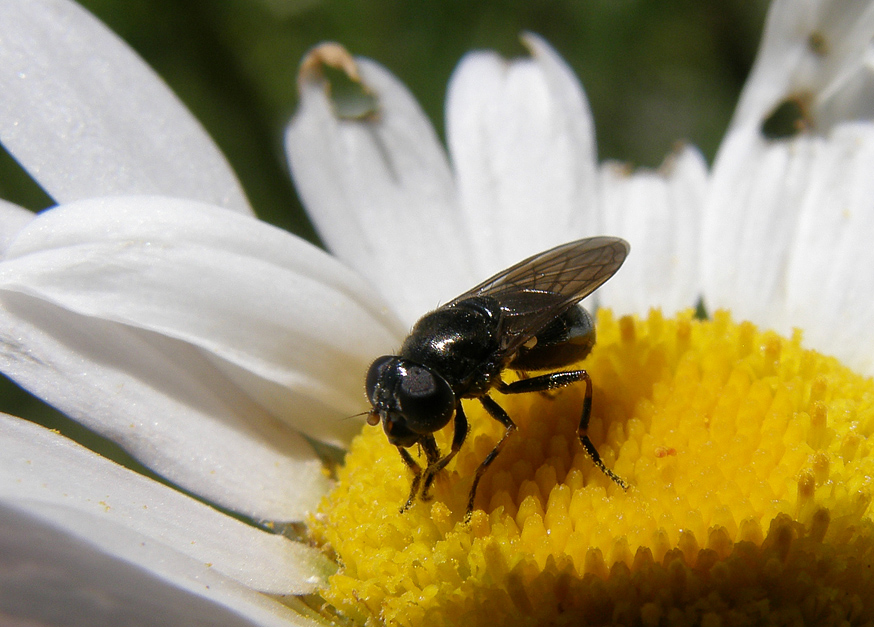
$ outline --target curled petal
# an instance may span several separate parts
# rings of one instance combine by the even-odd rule
[[[116,441],[157,472],[214,501],[256,517],[277,520],[299,519],[317,500],[327,484],[310,446],[290,428],[343,445],[359,427],[360,421],[343,419],[363,409],[362,377],[371,358],[393,347],[401,333],[381,302],[359,285],[360,280],[323,252],[271,226],[216,208],[156,197],[85,201],[44,213],[18,236],[0,267],[0,300],[4,322],[0,346],[4,373],[90,427]]]

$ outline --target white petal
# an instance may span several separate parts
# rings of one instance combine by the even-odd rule
[[[748,132],[757,132],[760,124],[779,104],[788,99],[796,100],[804,106],[814,128],[823,134],[842,120],[870,118],[874,110],[874,49],[871,42],[874,31],[874,3],[866,1],[848,3],[837,0],[778,0],[771,6],[760,51],[743,93],[732,123],[733,132],[744,128]]]
[[[198,349],[188,344],[153,333],[71,313],[23,294],[5,293],[0,297],[0,370],[23,387],[91,429],[118,443],[152,470],[205,499],[256,518],[282,521],[302,519],[316,504],[329,485],[309,444],[251,400]]]
[[[618,314],[631,313],[645,314],[652,307],[659,307],[667,314],[694,307],[700,295],[698,271],[702,209],[707,189],[707,165],[697,150],[686,146],[681,152],[670,157],[659,171],[638,171],[630,174],[623,165],[606,163],[601,171],[603,224],[605,232],[625,238],[631,243],[631,254],[617,275],[595,293],[601,305],[614,308]]]
[[[270,606],[268,600],[250,591],[257,590],[274,594],[307,593],[322,583],[335,568],[316,550],[240,522],[171,489],[117,465],[44,428],[10,416],[0,415],[0,437],[5,455],[0,459],[0,516],[7,531],[20,532],[22,525],[15,519],[28,518],[31,534],[44,535],[47,542],[41,549],[45,557],[73,557],[87,561],[89,553],[111,566],[113,557],[135,565],[158,579],[220,604],[255,605],[261,613]],[[38,546],[28,546],[26,540],[21,555],[38,553]],[[13,554],[4,550],[0,552],[8,560]],[[5,543],[11,538],[4,532],[0,535]],[[67,593],[76,594],[75,585]],[[74,549],[72,556],[63,549]],[[96,568],[88,575],[97,576]]]
[[[531,58],[508,62],[491,52],[468,53],[451,78],[447,101],[447,136],[466,219],[473,234],[480,279],[509,266],[527,256],[581,236],[598,234],[596,159],[592,120],[582,88],[570,69],[548,44],[537,36],[527,35],[524,40],[532,52]]]
[[[300,395],[274,408],[297,419],[294,426],[314,437],[343,444],[357,428],[355,421],[338,420],[362,409],[362,376],[371,360],[394,346],[402,336],[402,326],[386,314],[384,303],[365,289],[360,279],[324,252],[280,229],[211,207],[168,199],[138,197],[85,201],[49,211],[17,239],[0,271],[0,289],[16,290],[37,296],[81,314],[122,322],[190,342],[248,372]],[[322,411],[309,416],[320,404]],[[334,414],[326,421],[326,409]]]
[[[7,247],[16,234],[28,224],[35,217],[34,213],[24,208],[4,200],[0,198],[0,258],[4,255]]]
[[[310,216],[328,248],[372,283],[408,323],[474,284],[467,257],[468,242],[461,227],[453,181],[444,153],[431,125],[409,92],[382,67],[366,59],[353,59],[334,43],[314,49],[303,63],[299,82],[301,93],[299,108],[287,130],[286,142],[293,178]],[[322,72],[322,64],[336,62],[338,58],[348,73],[360,72],[360,82],[377,97],[378,112],[362,119],[345,119],[336,114]]]
[[[343,418],[364,409],[363,375],[371,359],[395,345],[400,332],[391,333],[381,303],[363,290],[354,276],[324,253],[277,229],[232,213],[180,201],[152,198],[84,201],[44,213],[16,241],[0,270],[0,286],[7,322],[3,327],[4,371],[33,392],[127,448],[149,467],[207,498],[252,515],[277,520],[297,519],[313,506],[326,483],[310,449],[282,423],[341,444],[360,429],[361,422]]]
[[[276,594],[310,591],[335,569],[317,551],[239,522],[162,485],[116,465],[41,427],[4,415],[0,419],[0,437],[6,453],[0,461],[0,605],[5,615],[49,618],[64,609],[68,610],[48,624],[87,624],[88,617],[139,615],[161,598],[171,605],[164,614],[173,624],[192,607],[222,618],[223,624],[280,624],[281,619],[295,621],[295,616],[256,590]]]
[[[863,372],[874,372],[871,326],[874,321],[874,283],[868,270],[874,262],[870,240],[874,227],[874,192],[870,174],[874,165],[874,124],[862,123],[836,126],[826,139],[805,134],[783,142],[757,143],[752,151],[732,143],[723,151],[723,169],[716,173],[707,216],[710,229],[705,233],[704,284],[707,305],[711,308],[731,308],[736,316],[787,333],[795,326],[804,330],[807,345],[838,357]]]
[[[160,625],[164,627],[207,625],[218,627],[288,626],[293,625],[316,627],[321,623],[306,619],[269,597],[209,572],[208,568],[201,564],[202,573],[197,581],[171,581],[124,559],[109,555],[88,543],[68,535],[48,521],[33,517],[16,509],[0,505],[0,605],[5,625],[50,625],[54,627],[89,627],[123,625]]]
[[[814,347],[852,360],[862,368],[867,361],[858,357],[864,349],[835,337],[827,328],[835,323],[836,307],[841,308],[841,329],[858,328],[847,320],[867,321],[866,307],[852,307],[836,282],[835,265],[858,263],[860,250],[836,244],[845,240],[850,222],[867,219],[872,208],[863,197],[851,200],[858,189],[865,188],[856,172],[870,172],[868,122],[874,112],[874,84],[872,40],[874,33],[874,2],[779,1],[772,5],[761,50],[729,130],[716,159],[705,215],[703,234],[702,282],[708,308],[731,308],[736,315],[786,333],[794,326],[801,326]],[[801,105],[805,127],[789,138],[765,139],[762,125],[780,104],[792,101]],[[870,296],[857,277],[844,269],[844,277],[862,298]],[[810,306],[827,289],[832,291],[829,305]],[[838,194],[833,180],[845,180],[848,187]],[[852,221],[838,218],[846,210],[855,216]],[[816,274],[822,282],[803,280]],[[811,273],[812,264],[822,269]]]
[[[838,126],[828,140],[812,139],[797,159],[809,162],[810,174],[804,184],[804,193],[798,215],[797,233],[789,254],[786,272],[786,317],[788,324],[802,328],[806,344],[839,357],[846,364],[867,375],[874,375],[874,272],[874,247],[871,242],[874,228],[874,126],[870,124]]]
[[[789,251],[795,240],[799,210],[803,203],[807,183],[816,169],[810,153],[810,138],[799,137],[789,141],[767,142],[739,133],[727,138],[720,150],[720,159],[711,181],[704,222],[702,258],[702,282],[707,309],[731,309],[736,316],[785,332],[791,325],[785,317],[785,282]]]
[[[201,200],[243,212],[251,212],[240,185],[221,153],[198,123],[157,75],[119,38],[79,6],[68,0],[4,0],[0,5],[0,133],[3,144],[57,202],[67,202],[86,197],[122,194],[161,194]]]

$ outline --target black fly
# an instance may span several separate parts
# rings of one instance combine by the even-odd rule
[[[592,403],[592,381],[585,370],[559,371],[505,383],[499,375],[508,368],[523,372],[560,369],[579,361],[589,354],[596,340],[593,319],[579,302],[610,278],[624,262],[630,247],[624,240],[612,237],[595,237],[571,242],[523,260],[419,319],[396,356],[381,356],[370,366],[366,379],[366,393],[373,407],[368,416],[368,423],[375,426],[381,419],[385,433],[414,475],[410,495],[401,511],[411,508],[421,487],[421,500],[428,500],[433,479],[459,451],[469,431],[461,400],[465,398],[478,398],[488,413],[505,427],[505,433],[477,469],[469,495],[467,517],[472,513],[477,484],[517,425],[488,393],[493,387],[505,395],[548,390],[583,381],[586,387],[578,433],[581,443],[597,467],[624,489],[628,486],[603,463],[587,432]],[[447,425],[454,415],[454,434],[450,451],[442,456],[432,434]],[[418,443],[428,459],[424,471],[406,449]]]

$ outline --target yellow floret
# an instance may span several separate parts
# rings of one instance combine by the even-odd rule
[[[871,501],[874,463],[869,437],[874,427],[874,382],[849,371],[834,359],[801,348],[800,332],[788,340],[717,313],[712,321],[693,320],[690,313],[668,320],[655,310],[646,320],[614,317],[604,309],[598,315],[598,342],[583,366],[596,386],[589,434],[607,465],[632,486],[627,492],[609,480],[587,457],[577,437],[583,385],[541,394],[492,395],[520,427],[480,482],[473,519],[464,521],[468,493],[475,470],[504,431],[473,399],[464,403],[472,428],[461,452],[434,483],[433,500],[399,512],[409,493],[411,474],[379,428],[367,428],[353,443],[335,488],[311,522],[312,538],[334,554],[341,567],[321,595],[341,614],[357,624],[489,626],[567,624],[821,624],[874,621],[874,530]],[[452,434],[451,425],[436,435],[442,451],[447,450]]]

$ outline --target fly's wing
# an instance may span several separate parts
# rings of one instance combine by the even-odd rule
[[[594,291],[611,277],[623,263],[630,249],[626,241],[613,237],[594,237],[570,242],[528,258],[488,279],[444,306],[449,307],[471,297],[486,296],[497,301],[501,309],[500,340],[500,351],[509,356],[548,323]]]

